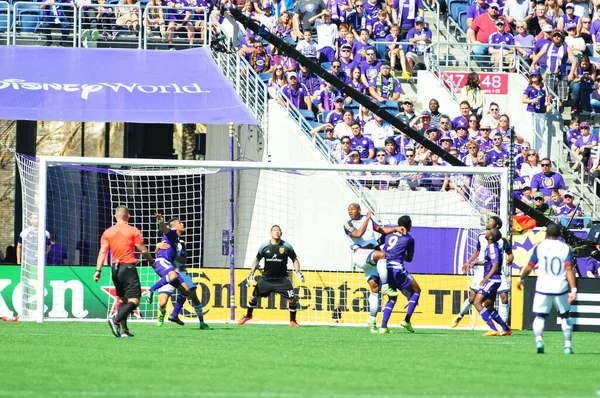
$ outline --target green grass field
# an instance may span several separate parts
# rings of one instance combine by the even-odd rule
[[[182,327],[166,323],[161,329],[149,323],[130,323],[134,339],[116,339],[106,323],[19,323],[0,323],[2,373],[0,387],[0,397],[298,397],[370,397],[437,396],[500,397],[529,396],[595,397],[600,389],[598,364],[600,349],[597,334],[575,332],[573,340],[574,356],[563,355],[562,333],[546,332],[546,355],[536,355],[532,332],[517,332],[511,337],[482,337],[479,331],[417,329],[415,335],[398,328],[390,335],[371,335],[366,328],[254,325],[214,324],[211,331],[199,331],[195,322]]]

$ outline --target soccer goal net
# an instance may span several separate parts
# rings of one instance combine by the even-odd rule
[[[166,218],[179,217],[186,227],[181,239],[186,243],[188,270],[193,276],[207,321],[229,321],[243,316],[252,290],[244,283],[259,247],[270,239],[270,226],[279,225],[283,233],[282,239],[291,244],[297,253],[306,280],[302,282],[289,272],[299,301],[298,321],[302,323],[363,325],[369,316],[368,287],[362,270],[353,268],[351,243],[344,232],[349,203],[359,203],[364,214],[369,210],[380,225],[394,225],[401,214],[412,216],[416,250],[415,258],[407,267],[422,287],[421,300],[413,318],[413,325],[447,326],[458,311],[468,292],[469,280],[461,271],[461,266],[475,249],[477,238],[489,216],[495,214],[507,220],[506,175],[505,169],[410,166],[390,166],[326,165],[318,167],[264,163],[49,157],[33,158],[17,155],[23,190],[24,229],[29,232],[22,237],[21,282],[13,295],[14,309],[22,318],[41,321],[51,319],[104,319],[117,311],[119,302],[107,268],[97,284],[93,278],[102,232],[114,223],[113,212],[118,205],[127,205],[131,214],[130,223],[141,231],[148,248],[152,254],[161,238],[154,214],[158,212]],[[254,314],[254,322],[286,322],[288,317],[286,301],[277,295],[260,299]],[[158,277],[146,261],[140,261],[138,269],[143,291],[157,281]],[[139,320],[154,320],[157,315],[156,298],[153,304],[142,303],[134,315]],[[397,305],[390,324],[397,324],[402,320],[403,305]],[[188,318],[195,316],[190,304],[186,303],[182,316]]]

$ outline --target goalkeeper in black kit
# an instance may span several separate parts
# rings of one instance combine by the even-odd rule
[[[273,292],[277,293],[286,298],[287,297],[290,314],[290,326],[295,327],[301,326],[296,321],[297,299],[295,295],[293,286],[287,272],[287,267],[288,259],[292,259],[297,279],[298,278],[304,283],[304,278],[300,270],[300,265],[293,247],[288,243],[281,239],[282,233],[281,228],[277,225],[273,225],[270,232],[271,239],[260,246],[256,258],[253,262],[251,271],[247,281],[247,286],[251,286],[254,282],[254,274],[258,267],[260,260],[264,258],[264,270],[261,277],[257,279],[257,283],[247,306],[247,314],[238,321],[238,325],[242,325],[252,319],[253,311],[257,304],[257,297],[266,297]]]

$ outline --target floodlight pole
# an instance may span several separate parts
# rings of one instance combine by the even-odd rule
[[[235,267],[234,244],[234,206],[235,170],[230,168],[229,175],[229,247],[230,269],[230,278],[229,297],[230,303],[231,321],[235,321]],[[230,161],[234,161],[234,155],[235,133],[234,122],[228,123],[229,137],[229,153]]]

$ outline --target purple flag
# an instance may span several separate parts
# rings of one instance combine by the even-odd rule
[[[0,119],[88,121],[156,123],[259,124],[243,103],[213,60],[207,48],[190,51],[163,51],[116,49],[91,49],[21,46],[1,46],[0,51]]]

